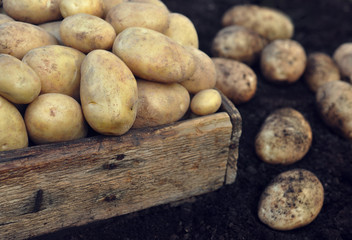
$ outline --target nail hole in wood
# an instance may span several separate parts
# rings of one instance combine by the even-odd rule
[[[116,196],[117,195],[109,195],[111,196],[106,196],[104,199],[104,201],[109,202],[111,202],[117,199]]]
[[[43,190],[41,189],[39,189],[36,194],[34,205],[34,207],[32,213],[34,213],[39,212],[43,201]]]
[[[117,168],[117,165],[114,163],[107,163],[103,165],[103,168],[108,170],[112,170]]]
[[[120,154],[116,156],[116,160],[123,160],[125,156],[124,154]]]

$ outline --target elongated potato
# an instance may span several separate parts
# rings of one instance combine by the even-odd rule
[[[60,26],[62,21],[56,21],[52,22],[45,23],[38,25],[38,26],[42,28],[55,37],[58,42],[58,44],[63,45],[63,43],[61,39],[60,32]]]
[[[59,7],[62,15],[65,18],[69,16],[76,15],[74,14],[84,13],[92,15],[99,17],[103,17],[104,13],[104,4],[103,0],[61,0]]]
[[[0,13],[0,24],[7,22],[14,21],[16,21],[14,19],[5,14]]]
[[[81,66],[81,85],[80,92],[82,108],[86,119],[89,125],[96,131],[105,135],[120,135],[126,133],[132,126],[136,118],[138,94],[136,80],[129,69],[116,55],[104,50],[94,50],[86,56]]]
[[[39,78],[35,71],[31,67],[25,63],[14,57],[6,54],[0,54],[0,95],[4,97],[13,103],[22,104],[27,104],[31,102],[39,95],[41,88],[41,83]]]
[[[0,96],[0,151],[5,151],[14,149],[23,148],[28,146],[28,137],[26,127],[23,119],[20,113],[14,105],[9,102],[4,98]]]
[[[176,82],[180,82],[190,78],[195,73],[195,62],[192,54],[184,47],[175,41],[159,32],[149,29],[138,27],[131,27],[121,32],[116,38],[113,45],[113,52],[125,62],[135,75],[143,79],[159,82],[167,83]]]
[[[57,44],[57,40],[52,35],[48,33],[43,29],[37,26],[27,23],[22,22],[12,21],[0,25],[0,53],[8,54],[16,57],[20,59],[30,50],[34,48],[49,45],[53,45]]]

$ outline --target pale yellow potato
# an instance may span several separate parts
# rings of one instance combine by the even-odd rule
[[[110,23],[114,28],[117,34],[130,27],[142,27],[154,30],[159,32],[163,32],[168,26],[168,17],[169,13],[167,9],[154,4],[133,2],[125,2],[117,5],[112,8],[108,13],[106,17],[106,21]]]
[[[340,71],[342,77],[349,79],[352,83],[352,42],[348,42],[343,44],[342,44],[335,50],[333,54],[333,58],[337,65]]]
[[[62,42],[66,45],[74,48],[84,53],[88,53],[93,50],[97,49],[101,49],[108,50],[112,47],[116,34],[114,29],[109,23],[98,17],[83,13],[73,15],[65,18],[62,22],[60,26],[60,34]]]
[[[127,29],[126,29],[117,36],[113,45],[113,52],[122,59],[135,75],[143,79],[153,81],[167,83],[176,82],[180,82],[190,78],[195,73],[195,61],[193,55],[184,47],[175,41],[159,32],[149,29],[138,27],[132,27]]]
[[[0,53],[8,54],[20,59],[31,49],[43,46],[49,45],[53,45],[57,44],[57,41],[54,36],[53,36],[41,28],[32,24],[22,22],[14,21],[10,21],[12,22],[7,22],[0,25]]]
[[[207,54],[200,50],[194,47],[185,47],[193,55],[196,67],[194,74],[188,79],[179,83],[182,85],[191,93],[194,94],[202,90],[207,89],[214,88],[216,83],[217,75],[215,66],[212,60]]]
[[[213,89],[205,89],[195,94],[191,101],[190,107],[192,112],[195,114],[200,115],[208,115],[216,112],[220,107],[222,102],[220,93],[217,90]]]
[[[31,102],[39,95],[41,88],[41,83],[39,77],[36,73],[30,66],[18,59],[10,55],[4,54],[0,54],[0,95],[13,103],[20,104],[27,104]]]
[[[41,94],[48,93],[60,93],[68,95],[79,101],[80,81],[81,76],[80,71],[81,64],[85,56],[83,53],[75,49],[69,47],[57,45],[51,45],[33,49],[26,54],[23,58],[22,61],[29,65],[37,74],[39,76],[41,83]]]
[[[5,14],[0,13],[0,24],[7,22],[14,21],[14,19]]]
[[[59,7],[60,9],[61,15],[65,18],[69,16],[76,15],[74,14],[84,13],[92,15],[99,17],[103,17],[104,13],[104,4],[103,0],[61,0]]]
[[[125,2],[125,0],[103,0],[104,11],[104,15],[105,17],[110,10],[111,9],[115,6],[123,2]]]
[[[28,137],[26,128],[23,117],[15,106],[4,98],[0,96],[0,152],[15,149],[24,148],[28,146]]]
[[[138,89],[138,107],[137,116],[132,128],[150,127],[157,126],[174,122],[180,119],[184,116],[188,109],[190,104],[190,96],[187,90],[183,86],[178,83],[171,83],[167,84],[163,83],[159,83],[138,79],[137,83]]]
[[[126,2],[133,2],[148,3],[153,4],[163,7],[167,9],[167,7],[162,1],[158,0],[123,0]]]
[[[61,0],[19,0],[3,0],[3,7],[7,14],[14,19],[18,21],[26,22],[34,24],[40,24],[46,22],[57,20],[62,18],[59,6]]]
[[[197,48],[199,47],[198,33],[194,25],[190,19],[184,15],[179,13],[170,13],[169,16],[169,23],[167,28],[166,29],[163,33],[167,36],[173,39],[182,45],[187,46],[191,46]]]
[[[24,117],[29,137],[34,143],[39,144],[52,143],[57,142],[68,141],[85,137],[87,134],[87,126],[85,122],[80,104],[74,99],[68,95],[57,93],[47,93],[39,96],[27,107]]]
[[[94,50],[87,55],[81,66],[81,84],[80,93],[83,112],[88,123],[95,131],[105,135],[121,135],[127,132],[132,126],[136,118],[137,110],[138,93],[136,79],[128,67],[114,54],[105,50]]]
[[[55,21],[51,22],[45,23],[38,25],[38,26],[42,28],[55,37],[58,42],[58,44],[63,45],[63,43],[61,39],[60,32],[60,26],[62,21]]]
[[[278,39],[288,39],[292,38],[294,31],[294,26],[291,20],[287,15],[276,9],[271,8],[267,7],[249,4],[243,5],[237,5],[229,9],[223,16],[222,21],[222,25],[225,26],[234,25],[243,26],[254,31],[258,33],[270,41]]]

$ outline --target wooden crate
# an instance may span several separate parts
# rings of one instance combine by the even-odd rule
[[[226,184],[234,183],[236,177],[239,139],[241,134],[241,117],[235,106],[223,95],[222,110],[212,115],[179,121],[173,124],[153,128],[130,130],[127,134],[118,137],[98,136],[67,142],[37,146],[4,152],[0,152],[0,239],[23,239],[59,230],[63,228],[83,225],[98,220],[105,219],[162,204],[173,202],[215,190]]]

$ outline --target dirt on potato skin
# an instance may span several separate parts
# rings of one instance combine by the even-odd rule
[[[235,184],[225,186],[216,191],[196,197],[192,201],[176,206],[164,205],[75,228],[64,229],[54,233],[34,238],[31,240],[55,239],[84,240],[109,239],[171,239],[273,239],[294,240],[299,239],[312,240],[316,239],[329,240],[352,239],[352,143],[339,136],[324,124],[316,109],[315,94],[310,91],[303,79],[289,85],[276,85],[265,80],[260,73],[258,65],[252,66],[258,77],[258,88],[255,96],[251,101],[237,106],[243,118],[243,132],[240,142],[240,150],[238,162],[238,175]],[[346,0],[303,0],[284,1],[280,0],[247,1],[227,0],[208,0],[178,1],[164,0],[171,11],[184,14],[192,20],[198,32],[201,50],[211,55],[210,51],[212,39],[221,28],[221,17],[226,10],[237,4],[250,3],[277,8],[290,16],[295,26],[294,39],[301,43],[307,53],[319,51],[331,55],[338,46],[345,42],[352,42],[352,0]],[[313,172],[323,184],[325,193],[324,205],[318,217],[310,224],[304,227],[286,232],[273,230],[261,223],[257,215],[257,206],[261,193],[270,181],[280,173],[295,168],[301,168]],[[266,117],[272,112],[280,107],[291,107],[301,112],[309,122],[313,131],[313,141],[310,150],[302,160],[287,166],[265,164],[257,157],[254,150],[254,139]]]

